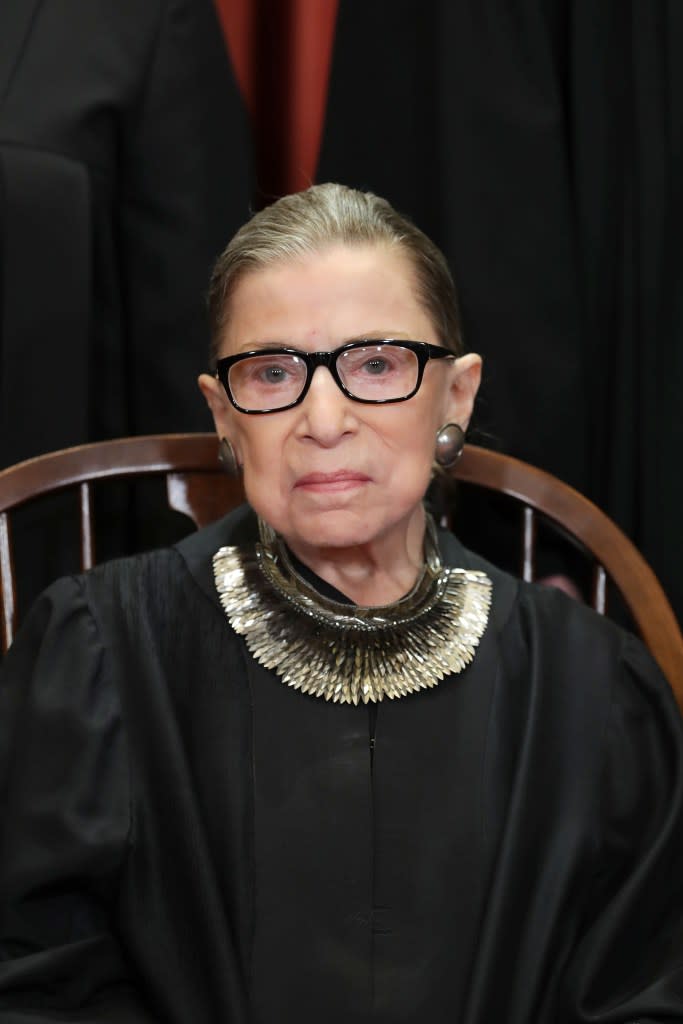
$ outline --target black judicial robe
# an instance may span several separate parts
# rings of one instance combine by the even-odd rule
[[[251,543],[255,536],[252,514],[242,510],[171,548],[110,564],[53,585],[38,601],[4,662],[0,687],[0,790],[2,797],[0,864],[0,1015],[1,1024],[45,1024],[56,1021],[188,1024],[348,1024],[354,1022],[458,1024],[646,1024],[683,1019],[683,748],[680,719],[667,684],[639,641],[557,592],[520,583],[488,566],[444,532],[440,540],[446,563],[487,570],[493,581],[492,615],[472,665],[432,690],[372,708],[334,705],[289,689],[254,661],[228,623],[214,591],[210,558],[222,543]]]

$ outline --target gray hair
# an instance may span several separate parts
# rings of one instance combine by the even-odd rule
[[[400,214],[384,198],[334,183],[312,186],[301,192],[285,196],[256,214],[239,229],[216,262],[211,279],[208,298],[211,333],[211,365],[215,365],[225,327],[229,319],[230,299],[239,280],[251,271],[318,252],[334,244],[396,246],[407,256],[415,272],[418,299],[431,319],[442,345],[461,355],[463,350],[459,311],[454,283],[445,257],[436,245],[406,217]]]

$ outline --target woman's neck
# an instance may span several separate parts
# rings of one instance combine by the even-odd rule
[[[358,605],[371,607],[390,604],[399,600],[412,589],[424,565],[424,548],[425,514],[421,505],[418,514],[412,516],[405,529],[389,536],[377,538],[368,543],[345,548],[317,548],[288,543],[295,556],[313,572]]]

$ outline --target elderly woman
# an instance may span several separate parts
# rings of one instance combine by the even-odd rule
[[[635,1023],[683,1020],[683,790],[681,725],[666,683],[638,641],[561,594],[508,578],[435,528],[423,501],[435,464],[450,465],[459,454],[479,383],[480,359],[462,352],[453,285],[443,256],[423,234],[377,197],[326,184],[281,200],[246,223],[217,263],[211,290],[215,371],[199,383],[213,414],[227,467],[242,472],[249,505],[172,548],[102,566],[87,575],[58,582],[39,600],[5,662],[0,701],[3,836],[0,865],[0,1022],[9,1024],[79,1021],[258,1024],[383,1022],[492,1024]]]

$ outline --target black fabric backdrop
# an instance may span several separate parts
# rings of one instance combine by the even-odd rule
[[[207,365],[208,337],[204,300],[211,264],[229,236],[248,215],[251,176],[246,118],[211,0],[12,0],[0,3],[0,467],[53,449],[114,436],[210,428],[210,418],[196,386],[196,375]],[[55,576],[78,567],[76,526],[66,502],[26,509],[13,516],[20,601],[26,603]],[[97,539],[100,558],[165,539],[164,495],[131,499],[127,488],[99,498]]]
[[[486,370],[477,416],[479,438],[550,470],[589,495],[621,524],[655,568],[679,614],[683,617],[683,546],[680,541],[683,360],[683,259],[681,186],[683,142],[683,8],[679,0],[497,0],[375,0],[367,5],[341,0],[318,180],[336,180],[378,191],[411,216],[445,249],[459,288],[467,346],[484,355]],[[505,526],[494,515],[481,530],[505,533]]]

